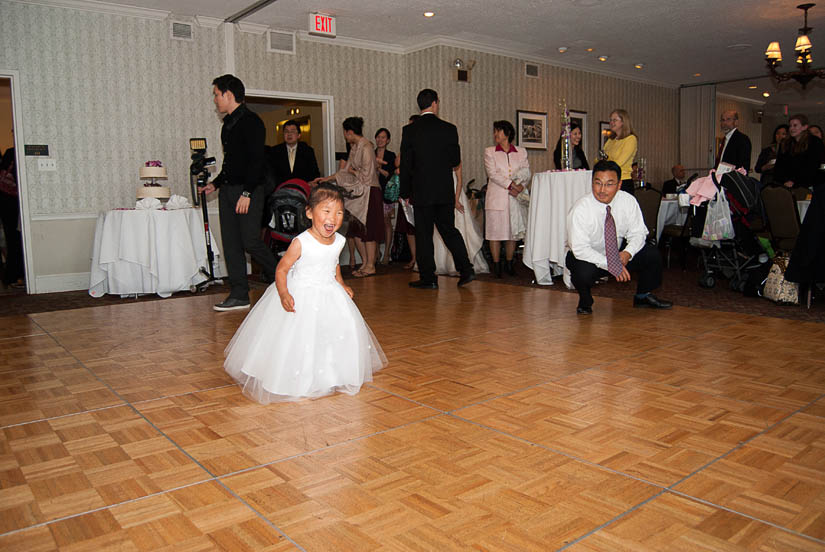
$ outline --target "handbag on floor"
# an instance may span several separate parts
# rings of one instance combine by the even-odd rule
[[[799,300],[798,283],[786,281],[784,276],[788,261],[788,256],[776,256],[764,285],[763,296],[777,303],[794,305],[799,304]]]

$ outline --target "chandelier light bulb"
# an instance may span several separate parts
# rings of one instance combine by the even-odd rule
[[[813,47],[809,38],[806,34],[803,34],[798,37],[796,41],[795,48],[796,52],[802,52]]]

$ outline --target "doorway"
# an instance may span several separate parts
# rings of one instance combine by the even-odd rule
[[[13,87],[12,76],[0,73],[0,153],[0,218],[0,231],[3,235],[0,239],[0,273],[2,277],[2,286],[0,290],[4,295],[23,294],[27,292],[26,269],[29,265],[24,244],[24,211],[21,207],[22,170],[18,161],[22,156],[15,146],[15,132],[16,128],[14,113],[15,98],[12,91]]]

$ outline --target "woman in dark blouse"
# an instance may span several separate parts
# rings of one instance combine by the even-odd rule
[[[570,141],[571,145],[571,169],[590,169],[587,160],[581,145],[582,135],[580,127],[575,123],[571,123]],[[554,162],[557,169],[563,169],[561,159],[562,137],[560,137],[557,143],[554,153]]]
[[[391,135],[389,130],[385,128],[380,128],[375,134],[375,139],[376,147],[375,151],[378,176],[383,196],[387,183],[394,172],[396,155],[395,153],[387,149],[391,139]],[[394,229],[392,224],[397,206],[397,202],[390,202],[384,198],[383,203],[384,229],[385,234],[384,241],[385,245],[383,255],[380,264],[389,264]]]

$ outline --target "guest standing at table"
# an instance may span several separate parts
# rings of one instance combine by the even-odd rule
[[[584,152],[581,146],[582,136],[581,128],[575,123],[571,123],[570,137],[571,153],[571,169],[590,169]],[[564,169],[561,160],[561,150],[563,146],[563,133],[557,143],[554,153],[554,161],[556,168],[560,170]]]
[[[454,172],[462,165],[457,129],[454,125],[438,118],[439,104],[437,92],[431,89],[422,89],[417,96],[417,102],[421,112],[421,118],[403,128],[401,146],[400,197],[408,201],[414,197],[417,260],[420,277],[418,281],[409,282],[410,287],[421,289],[438,289],[434,252],[433,231],[436,226],[453,259],[456,268],[460,273],[458,286],[462,287],[476,279],[462,235],[455,227],[455,210],[463,212],[464,207],[460,204],[461,180],[454,177]]]
[[[345,199],[345,206],[352,216],[346,237],[353,237],[359,254],[362,258],[362,265],[352,272],[353,276],[361,278],[376,274],[377,243],[383,238],[383,202],[376,164],[375,150],[372,143],[363,136],[363,119],[359,117],[349,117],[342,122],[345,140],[351,147],[346,165],[330,177],[318,179],[318,182],[335,182],[346,190],[351,197]]]
[[[393,223],[395,212],[397,208],[397,203],[389,201],[383,198],[383,193],[389,180],[394,173],[396,168],[396,154],[387,149],[391,139],[391,135],[389,130],[385,128],[380,128],[375,134],[375,139],[376,147],[375,151],[378,176],[382,192],[384,223],[384,238],[385,246],[381,264],[388,264],[390,261],[390,257],[393,240]]]
[[[485,202],[485,237],[489,242],[493,263],[493,273],[498,278],[502,278],[502,264],[500,260],[501,241],[505,243],[506,270],[512,276],[516,276],[513,257],[516,243],[510,223],[510,203],[524,189],[524,185],[517,182],[517,173],[521,170],[530,170],[526,149],[512,145],[516,130],[509,121],[501,120],[493,123],[493,137],[496,145],[486,148],[484,154],[484,162],[488,180]]]
[[[634,307],[669,309],[673,303],[655,297],[651,292],[660,286],[662,279],[662,262],[657,247],[645,241],[648,232],[638,202],[629,194],[619,189],[621,169],[615,162],[601,160],[593,167],[592,192],[577,200],[569,212],[567,219],[568,250],[565,267],[570,270],[572,282],[579,295],[577,315],[591,315],[593,300],[591,293],[592,285],[601,277],[610,275],[620,282],[629,282],[631,278],[630,272],[638,272],[639,280],[633,302]],[[623,250],[618,250],[622,239],[627,244]]]
[[[789,121],[789,137],[782,141],[778,148],[778,152],[774,175],[775,184],[792,189],[797,199],[804,199],[814,184],[821,182],[824,173],[818,169],[825,161],[825,147],[822,140],[808,133],[808,120],[805,115],[799,114],[791,117]]]
[[[219,214],[223,251],[227,267],[230,293],[224,301],[213,306],[218,311],[249,309],[249,286],[247,278],[245,251],[262,267],[265,282],[273,282],[275,277],[275,258],[260,238],[260,224],[265,200],[263,190],[266,128],[260,117],[249,109],[245,103],[245,88],[241,80],[230,74],[216,78],[213,82],[213,100],[219,113],[224,114],[221,138],[224,154],[221,173],[211,182],[198,190],[209,194],[219,188]]]
[[[715,160],[714,167],[719,167],[720,163],[724,162],[736,168],[742,168],[747,172],[750,166],[752,145],[748,136],[743,133],[738,129],[739,115],[737,111],[731,110],[725,110],[720,117],[720,128],[724,135],[719,144],[719,149]]]
[[[610,115],[609,121],[610,131],[610,137],[603,148],[609,160],[615,162],[621,168],[621,190],[630,194],[634,195],[634,187],[632,173],[632,165],[637,152],[638,142],[628,112],[623,109],[616,109]]]

